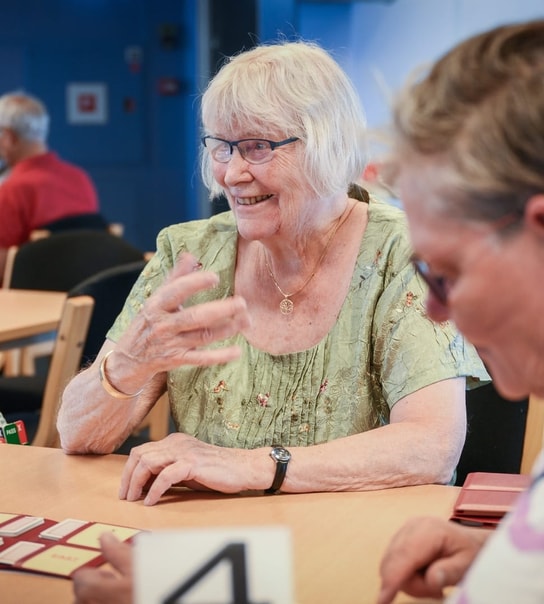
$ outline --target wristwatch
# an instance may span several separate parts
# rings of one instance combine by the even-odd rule
[[[270,453],[270,457],[276,462],[276,469],[274,478],[271,487],[265,490],[265,494],[275,494],[279,491],[284,481],[286,474],[288,464],[291,458],[291,455],[289,451],[280,445],[274,445]]]

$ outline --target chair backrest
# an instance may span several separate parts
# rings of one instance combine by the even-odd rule
[[[4,287],[20,289],[34,289],[60,291],[67,291],[85,279],[107,268],[144,259],[144,253],[122,238],[105,231],[80,230],[60,233],[53,236],[26,243],[15,250],[9,248],[4,279]]]
[[[92,312],[94,301],[90,296],[81,296],[66,299],[55,342],[51,363],[48,372],[37,430],[31,445],[42,446],[58,446],[58,434],[56,428],[56,418],[62,392],[67,382],[79,370],[81,356]]]
[[[82,229],[91,230],[108,230],[108,224],[104,217],[99,213],[95,212],[96,213],[86,213],[64,217],[40,226],[40,228],[48,231],[52,233],[56,233],[62,231]]]
[[[82,356],[82,366],[94,360],[100,349],[105,339],[105,335],[122,309],[125,301],[137,278],[146,264],[146,260],[140,260],[104,270],[79,283],[68,292],[68,297],[86,295],[91,296],[94,300],[94,308]]]
[[[466,392],[467,417],[467,433],[466,440],[457,469],[456,485],[462,485],[468,473],[478,471],[509,473],[519,473],[521,468],[526,426],[529,422],[528,415],[528,398],[517,401],[506,400],[499,394],[492,383]]]
[[[76,230],[104,230],[116,235],[122,236],[124,231],[124,225],[121,223],[108,223],[101,213],[86,213],[64,217],[41,226],[30,233],[30,240],[34,240],[61,232]]]

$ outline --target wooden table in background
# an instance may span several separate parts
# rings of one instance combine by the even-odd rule
[[[0,289],[0,349],[13,348],[29,344],[35,336],[39,336],[56,331],[60,321],[66,293],[32,290]]]
[[[0,493],[0,511],[41,516],[57,520],[76,518],[148,529],[225,526],[287,525],[292,532],[294,555],[294,578],[297,604],[374,604],[379,588],[378,567],[383,552],[393,534],[409,517],[422,514],[448,518],[458,492],[458,488],[432,485],[353,493],[323,493],[267,496],[259,495],[232,496],[181,490],[166,496],[155,506],[147,507],[141,502],[120,501],[117,496],[121,472],[127,457],[118,455],[98,456],[67,456],[61,450],[27,446],[0,445],[0,474],[2,478]],[[0,599],[3,604],[69,604],[73,601],[71,580],[7,570],[0,570]],[[395,602],[401,604],[416,601],[401,594]]]

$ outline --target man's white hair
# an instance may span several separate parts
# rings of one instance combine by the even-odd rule
[[[0,97],[0,128],[8,128],[14,131],[21,139],[45,143],[48,135],[50,119],[47,111],[43,103],[36,98],[22,92],[13,92],[5,94]]]

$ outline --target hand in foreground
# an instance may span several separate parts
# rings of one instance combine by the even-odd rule
[[[175,485],[198,489],[214,490],[225,493],[236,493],[249,489],[265,489],[273,478],[273,465],[265,454],[259,449],[249,450],[228,448],[207,444],[191,436],[181,433],[173,433],[160,441],[146,443],[132,449],[122,474],[119,498],[131,501],[139,499],[147,485],[151,485],[144,499],[144,505],[154,505],[171,486]],[[252,458],[264,460],[261,468],[249,466]]]
[[[128,544],[120,541],[110,533],[106,533],[100,536],[101,549],[104,557],[115,570],[95,569],[83,569],[75,573],[73,578],[75,599],[74,604],[131,604],[133,592],[132,577],[132,547]]]
[[[390,604],[399,590],[415,597],[423,597],[440,598],[444,587],[457,584],[462,578],[481,548],[489,533],[485,530],[465,527],[437,518],[413,518],[395,535],[384,555],[380,569],[382,584],[377,604]]]

